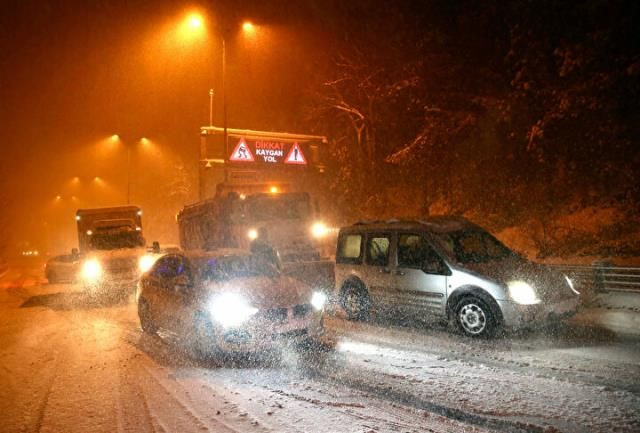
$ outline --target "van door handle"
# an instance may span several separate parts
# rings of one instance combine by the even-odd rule
[[[401,270],[397,270],[395,273],[395,275],[402,276],[406,275],[405,274],[405,272]]]
[[[391,270],[387,268],[381,268],[380,271],[380,273],[384,273],[388,274],[391,273]]]

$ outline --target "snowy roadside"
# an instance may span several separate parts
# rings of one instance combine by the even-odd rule
[[[571,322],[584,326],[591,326],[605,329],[612,332],[621,337],[640,337],[640,293],[622,292],[597,293],[585,306],[584,305]]]

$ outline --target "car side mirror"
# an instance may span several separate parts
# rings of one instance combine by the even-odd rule
[[[156,254],[159,254],[160,252],[160,243],[157,241],[153,241],[152,246],[152,252]]]

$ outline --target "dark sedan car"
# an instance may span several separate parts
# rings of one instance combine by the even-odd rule
[[[148,333],[155,333],[160,327],[172,331],[185,338],[198,355],[209,355],[217,353],[254,352],[275,348],[282,341],[293,342],[296,346],[331,347],[334,341],[325,331],[323,324],[323,315],[326,296],[320,292],[315,292],[306,284],[281,274],[277,266],[264,256],[238,250],[168,254],[158,259],[139,281],[137,293],[138,313],[142,329]]]

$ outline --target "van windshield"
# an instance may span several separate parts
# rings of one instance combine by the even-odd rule
[[[436,235],[441,245],[448,256],[454,259],[459,263],[482,263],[505,258],[516,254],[496,239],[486,231],[475,229],[462,230],[445,233],[440,233]]]

